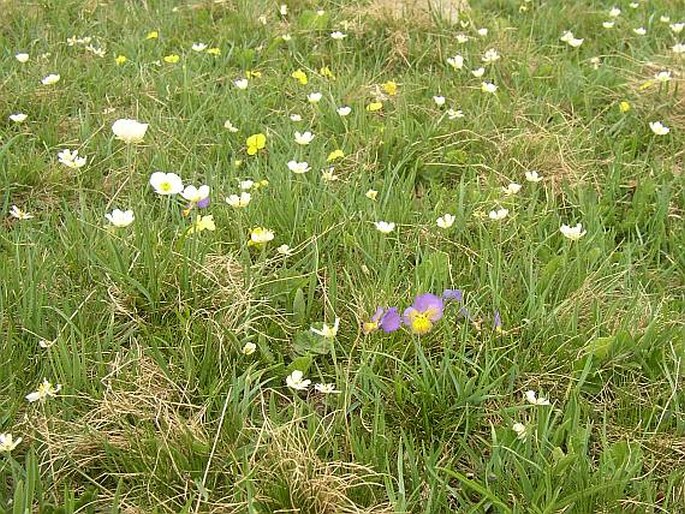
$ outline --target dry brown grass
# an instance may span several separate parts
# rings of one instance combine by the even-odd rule
[[[437,17],[443,21],[450,23],[457,23],[459,16],[470,8],[467,0],[372,0],[369,4],[363,7],[364,11],[371,16],[381,19],[408,19],[426,21],[431,21],[432,17]]]

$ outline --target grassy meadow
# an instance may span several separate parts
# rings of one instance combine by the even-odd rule
[[[454,24],[427,14],[394,19],[369,0],[39,0],[0,0],[0,513],[428,513],[685,513],[685,40],[685,13],[679,0],[475,0]]]

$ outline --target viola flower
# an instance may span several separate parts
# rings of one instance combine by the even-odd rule
[[[295,142],[300,145],[305,146],[310,144],[314,138],[314,135],[309,131],[301,133],[297,130],[294,134]]]
[[[159,171],[152,174],[149,181],[151,186],[152,186],[157,194],[162,195],[174,195],[183,192],[183,186],[182,179],[174,173],[166,173]]]
[[[18,124],[24,122],[28,117],[29,116],[23,113],[14,113],[16,114],[11,114],[9,117],[10,120]]]
[[[42,383],[38,387],[36,391],[29,394],[25,397],[28,402],[32,403],[37,401],[41,401],[49,397],[54,397],[61,389],[61,385],[57,383],[54,387],[47,379],[44,378]]]
[[[436,322],[442,318],[444,305],[442,300],[438,297],[430,293],[426,293],[416,297],[412,306],[408,307],[403,314],[403,323],[408,326],[413,334],[419,335],[423,335],[429,332],[433,327]]]
[[[248,85],[248,79],[244,78],[240,79],[238,79],[233,81],[234,86],[238,89],[243,90],[247,89]]]
[[[288,169],[292,172],[296,174],[303,174],[307,172],[311,169],[309,165],[306,161],[300,162],[294,160],[290,160],[287,164]]]
[[[382,102],[371,102],[366,106],[366,110],[369,112],[376,112],[382,109],[384,107],[383,106]]]
[[[316,104],[319,103],[322,97],[322,93],[318,92],[313,92],[307,95],[308,102],[312,104]]]
[[[505,208],[499,208],[498,210],[494,210],[490,211],[488,215],[491,220],[502,220],[508,216],[509,210]]]
[[[502,334],[503,332],[501,316],[499,312],[500,311],[495,311],[494,316],[493,328],[497,334]]]
[[[401,319],[397,308],[395,307],[386,308],[378,307],[369,321],[362,324],[362,330],[365,335],[380,329],[387,333],[393,332],[399,329],[401,325]]]
[[[543,179],[542,175],[541,177],[538,172],[534,170],[530,170],[525,172],[525,177],[528,182],[535,183],[539,182],[543,180]]]
[[[294,370],[286,379],[286,384],[289,388],[300,391],[307,389],[311,383],[311,380],[307,379],[304,379],[304,375],[302,371],[298,370]]]
[[[19,62],[22,63],[26,63],[29,59],[29,54],[27,53],[18,53],[15,55],[15,59]]]
[[[450,66],[455,70],[459,70],[463,68],[464,64],[464,57],[461,55],[457,54],[452,57],[447,58],[446,62]]]
[[[459,289],[445,289],[442,294],[442,299],[447,301],[454,300],[460,303],[464,302],[463,301],[463,291]]]
[[[493,83],[487,82],[482,82],[481,86],[481,90],[482,92],[494,94],[497,90],[497,85]]]
[[[381,85],[383,92],[390,96],[394,96],[397,94],[398,90],[398,86],[396,82],[392,81],[387,81]]]
[[[58,158],[59,162],[69,168],[76,169],[83,167],[87,161],[87,157],[81,156],[78,155],[78,150],[71,151],[67,149],[65,149],[58,153]]]
[[[396,226],[394,222],[378,221],[373,223],[376,229],[380,232],[384,234],[388,234],[394,230]]]
[[[345,155],[342,149],[336,149],[329,153],[326,160],[327,162],[331,162],[344,157]]]
[[[295,79],[302,85],[307,85],[308,83],[308,78],[306,73],[300,69],[298,69],[293,72],[292,71],[291,77]]]
[[[650,122],[649,125],[650,128],[655,135],[661,136],[666,135],[670,132],[670,128],[664,125],[659,121],[655,121],[657,122]]]
[[[587,231],[583,229],[582,224],[578,223],[575,227],[570,227],[569,225],[563,224],[560,228],[560,232],[567,238],[573,241],[577,241],[587,233]]]
[[[258,133],[250,136],[246,139],[247,155],[255,155],[259,150],[263,150],[265,148],[266,140],[266,136],[262,133]]]
[[[324,322],[321,329],[317,329],[313,327],[310,328],[311,332],[321,336],[328,339],[334,339],[338,333],[340,319],[336,317],[333,325],[331,327]]]
[[[111,225],[117,228],[123,228],[127,227],[132,224],[135,218],[132,210],[123,211],[119,209],[115,209],[110,213],[106,213],[105,216],[107,220],[111,223]]]
[[[433,96],[433,99],[435,103],[438,107],[441,107],[445,105],[446,99],[444,96]]]
[[[248,242],[248,246],[257,245],[262,245],[273,240],[275,236],[273,231],[262,227],[255,227],[250,234],[250,239]]]
[[[10,453],[24,440],[20,437],[14,439],[11,433],[0,433],[0,453]]]
[[[514,195],[520,192],[520,191],[522,187],[520,184],[512,182],[505,187],[502,188],[503,192],[507,195]]]
[[[42,84],[45,85],[53,85],[57,83],[60,79],[61,78],[59,74],[49,74],[41,80]]]
[[[207,185],[202,185],[198,188],[192,185],[187,185],[184,190],[180,192],[181,196],[193,204],[196,204],[209,197],[210,191],[210,187]]]
[[[243,208],[248,206],[251,200],[251,193],[244,191],[239,195],[233,194],[225,198],[226,203],[232,207],[237,208]]]
[[[525,397],[526,401],[532,405],[539,406],[546,406],[550,405],[550,401],[548,399],[541,397],[538,398],[535,391],[530,390],[525,392]]]
[[[213,217],[213,215],[208,215],[204,216],[199,214],[196,219],[194,224],[188,229],[187,233],[190,234],[197,233],[201,232],[205,230],[211,231],[215,231],[216,227]]]
[[[341,106],[336,109],[337,114],[342,117],[344,117],[348,116],[351,112],[352,111],[351,107],[347,106]]]
[[[117,139],[121,140],[128,144],[137,143],[142,142],[149,125],[145,123],[141,123],[132,119],[117,119],[112,126],[112,130]]]
[[[325,394],[338,394],[342,391],[335,389],[335,383],[317,383],[314,387],[316,391]]]
[[[12,205],[9,211],[10,216],[19,220],[28,220],[33,218],[33,215],[19,208],[15,205]]]
[[[452,227],[456,219],[454,215],[448,213],[436,219],[436,223],[438,227],[444,229],[448,229]]]
[[[205,51],[208,47],[208,45],[204,43],[193,43],[191,47],[191,50],[197,52],[201,52]]]
[[[245,343],[241,351],[244,355],[248,356],[254,354],[257,348],[256,344],[252,342],[248,342],[246,343]]]

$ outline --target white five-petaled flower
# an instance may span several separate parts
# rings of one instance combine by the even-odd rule
[[[243,208],[248,206],[251,200],[251,193],[244,191],[239,194],[241,195],[232,194],[225,198],[226,203],[232,207],[237,208]]]
[[[324,322],[321,329],[317,329],[313,327],[310,328],[311,332],[312,332],[325,338],[332,339],[336,337],[339,327],[340,318],[336,317],[333,325],[331,326]]]
[[[501,57],[497,50],[493,48],[489,48],[484,54],[482,58],[482,62],[486,64],[491,64],[499,60]]]
[[[446,113],[449,119],[452,120],[459,118],[463,118],[464,114],[462,110],[447,109]]]
[[[242,190],[248,190],[252,189],[255,184],[255,182],[254,181],[250,179],[246,179],[239,182],[239,188]]]
[[[149,125],[145,123],[142,123],[132,119],[117,119],[112,126],[112,130],[117,139],[121,140],[129,144],[142,142]]]
[[[9,211],[10,216],[15,218],[19,220],[28,220],[33,218],[34,216],[28,212],[24,211],[15,205],[12,205]]]
[[[225,128],[230,132],[235,133],[239,131],[239,128],[233,125],[233,124],[230,120],[226,120],[224,123],[224,128]]]
[[[159,171],[153,173],[150,178],[150,184],[158,195],[174,195],[182,192],[184,188],[181,178],[174,173],[167,173]]]
[[[29,59],[29,54],[27,53],[17,53],[15,56],[16,60],[20,62],[21,63],[26,63]]]
[[[342,40],[347,37],[347,35],[340,31],[335,31],[330,34],[330,37],[335,40]]]
[[[260,245],[265,244],[273,240],[275,236],[274,231],[261,227],[255,227],[250,234],[250,243],[254,245]]]
[[[482,82],[481,87],[481,91],[485,92],[486,93],[495,93],[497,89],[497,85],[493,83],[487,82]]]
[[[587,233],[587,231],[583,229],[582,224],[579,223],[574,227],[564,224],[560,228],[560,232],[567,238],[573,241],[577,241]]]
[[[447,213],[446,214],[436,219],[436,223],[438,227],[444,229],[448,229],[452,227],[457,217],[451,214]]]
[[[87,162],[87,157],[83,156],[79,156],[77,149],[72,151],[65,149],[58,153],[58,159],[60,163],[68,167],[73,169],[77,169],[83,167]]]
[[[378,191],[373,189],[370,189],[366,191],[365,195],[368,199],[373,200],[375,201],[377,197],[378,193]]]
[[[609,12],[609,16],[613,18],[620,16],[621,12],[621,10],[617,7],[613,7]]]
[[[248,342],[246,343],[245,343],[241,351],[244,355],[250,355],[254,354],[257,348],[256,344],[252,342]]]
[[[48,397],[54,397],[61,389],[61,385],[57,383],[54,387],[47,379],[44,378],[42,383],[38,387],[36,391],[28,394],[25,398],[31,403],[36,401],[43,400]]]
[[[615,26],[615,22],[612,20],[610,21],[604,21],[602,24],[603,28],[608,29],[610,29],[614,27]]]
[[[347,106],[340,106],[342,107],[338,107],[336,111],[339,116],[344,117],[348,116],[351,112],[352,111],[351,107]]]
[[[678,34],[682,32],[685,27],[685,22],[679,22],[669,25],[670,29],[674,34]]]
[[[663,125],[661,121],[657,121],[655,122],[651,122],[650,121],[649,126],[653,133],[660,136],[668,134],[670,130],[667,126]]]
[[[24,113],[14,113],[9,116],[10,120],[16,123],[21,123],[25,121],[28,117],[29,116]]]
[[[460,33],[456,35],[456,41],[461,44],[463,44],[469,41],[469,37],[466,35],[462,33]]]
[[[110,213],[106,213],[105,216],[108,221],[116,228],[124,228],[130,225],[134,220],[134,215],[132,210],[123,211],[119,209],[115,209]]]
[[[323,180],[329,182],[337,181],[339,177],[335,173],[335,167],[329,167],[321,170],[321,175]]]
[[[672,51],[676,54],[680,54],[685,53],[685,43],[676,43],[676,44],[672,46]]]
[[[41,81],[43,85],[52,85],[57,83],[60,79],[60,75],[58,74],[50,74],[46,76],[41,80]]]
[[[584,39],[580,38],[576,38],[571,31],[565,31],[560,38],[560,40],[575,48],[579,47],[583,43]]]
[[[433,100],[438,107],[441,107],[445,105],[446,99],[444,96],[439,95],[437,96],[433,96]]]
[[[672,75],[671,71],[666,70],[658,72],[654,75],[654,79],[658,82],[664,83],[670,81],[672,77]]]
[[[447,62],[450,66],[456,70],[461,69],[463,68],[464,64],[464,57],[458,54],[454,56],[447,58]]]
[[[0,453],[10,453],[24,440],[20,437],[14,439],[13,435],[9,433],[0,433]]]
[[[304,375],[302,371],[298,370],[294,370],[286,379],[286,385],[290,388],[296,390],[306,390],[309,386],[311,384],[311,380],[307,379],[304,379]]]
[[[314,138],[314,135],[310,131],[306,131],[303,133],[296,131],[294,134],[295,142],[300,145],[305,146],[310,144]]]
[[[288,244],[282,244],[276,248],[277,253],[282,254],[280,255],[288,256],[292,255],[293,251]]]
[[[514,195],[520,192],[520,191],[522,187],[520,184],[512,182],[505,187],[502,188],[503,192],[507,195]]]
[[[290,160],[287,164],[289,170],[296,174],[303,174],[307,172],[311,169],[309,165],[306,161],[300,162],[294,160]]]
[[[342,391],[335,389],[335,383],[316,383],[314,387],[315,390],[323,394],[338,394]]]
[[[516,434],[517,438],[520,440],[525,440],[527,436],[527,428],[523,423],[517,422],[512,425],[512,429]]]
[[[240,78],[242,79],[237,79],[233,81],[234,86],[237,88],[241,90],[245,90],[248,86],[248,79],[244,78]]]
[[[530,390],[525,392],[525,398],[530,404],[538,406],[545,406],[550,405],[550,401],[548,399],[541,397],[538,398],[535,391]]]
[[[192,185],[188,185],[179,193],[182,197],[190,202],[195,204],[204,200],[209,196],[210,192],[210,187],[207,185],[202,185],[198,188]]]
[[[201,52],[207,49],[208,45],[204,43],[193,43],[191,47],[192,50],[196,52]]]
[[[301,122],[302,120],[302,116],[298,114],[294,113],[289,116],[290,120],[294,122]]]
[[[315,104],[319,102],[320,101],[322,97],[322,93],[318,92],[312,92],[307,95],[307,100],[308,98],[309,103]]]
[[[379,221],[375,221],[374,225],[377,230],[382,233],[387,234],[391,232],[395,229],[396,224],[393,222]]]
[[[488,215],[491,220],[501,220],[507,217],[509,210],[505,208],[500,208],[496,210],[491,210]]]
[[[643,27],[640,27],[633,29],[633,31],[636,35],[642,36],[646,35],[647,32],[645,28]]]
[[[472,75],[477,78],[481,78],[484,74],[486,70],[485,69],[484,67],[480,67],[471,71]]]
[[[487,36],[488,32],[488,29],[486,28],[480,28],[477,30],[477,34],[482,37],[483,37]]]
[[[536,170],[525,171],[525,177],[528,182],[530,182],[534,183],[539,182],[543,179]]]

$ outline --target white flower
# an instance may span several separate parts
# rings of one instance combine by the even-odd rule
[[[292,160],[287,163],[289,170],[296,174],[303,174],[307,172],[311,169],[309,165],[306,161],[303,162],[299,162]]]
[[[584,41],[584,39],[582,38],[572,38],[567,41],[567,42],[571,47],[576,48],[580,46],[581,46]]]
[[[514,195],[521,191],[522,186],[520,184],[512,182],[505,187],[502,188],[503,192],[507,195]]]
[[[496,49],[492,48],[489,48],[484,54],[481,61],[487,64],[491,64],[495,62],[501,58],[500,54],[498,53]]]
[[[260,15],[257,19],[259,23],[263,24],[261,25],[266,25],[268,24],[268,20],[266,15]]]
[[[677,54],[685,53],[685,43],[678,43],[672,46],[672,51]]]
[[[39,346],[44,349],[48,349],[54,345],[56,341],[56,339],[52,340],[40,339],[38,343]]]
[[[0,433],[0,453],[11,453],[23,440],[20,436],[16,439],[13,438],[12,434],[8,433]]]
[[[621,10],[617,7],[613,7],[609,12],[609,16],[613,18],[620,16],[621,12]]]
[[[670,16],[665,15],[661,15],[663,16],[660,16],[660,22],[663,23],[670,23],[671,19]]]
[[[251,230],[250,237],[250,242],[253,244],[259,245],[267,243],[273,240],[275,236],[273,231],[262,227],[257,227]]]
[[[394,222],[378,221],[374,223],[375,227],[378,231],[382,233],[387,234],[391,232],[395,229],[396,224]]]
[[[664,125],[659,121],[655,121],[657,122],[651,122],[650,121],[649,126],[653,133],[660,136],[668,134],[670,132],[670,128]]]
[[[376,200],[378,193],[378,191],[373,189],[368,189],[370,190],[366,191],[365,196],[371,200]]]
[[[468,36],[462,33],[460,33],[456,35],[456,41],[461,44],[468,42],[469,38]]]
[[[29,116],[23,113],[16,113],[9,116],[10,120],[16,123],[21,123],[25,121],[28,117]]]
[[[590,62],[595,70],[599,69],[599,68],[601,64],[601,60],[600,58],[595,56],[590,59]]]
[[[499,208],[498,210],[494,210],[490,211],[488,215],[491,220],[501,220],[507,217],[508,213],[509,213],[508,209],[504,208]]]
[[[290,120],[294,122],[301,122],[302,120],[302,116],[298,114],[291,114],[290,116]]]
[[[477,30],[477,34],[482,37],[483,37],[487,36],[488,32],[488,29],[486,28],[481,28]]]
[[[335,40],[342,40],[347,37],[347,35],[339,31],[335,31],[330,34],[330,37]]]
[[[438,227],[444,229],[448,229],[452,227],[456,219],[454,215],[448,213],[438,218],[437,218],[436,222]]]
[[[126,143],[138,143],[142,142],[149,125],[145,123],[141,123],[132,119],[117,119],[112,126],[112,130],[117,139],[124,141]]]
[[[574,36],[572,32],[570,31],[565,31],[560,38],[561,41],[563,42],[567,42],[570,40],[574,38]]]
[[[300,145],[304,146],[310,144],[314,138],[314,135],[309,131],[301,133],[297,130],[294,134],[295,142]]]
[[[246,342],[241,351],[244,355],[250,355],[254,354],[257,348],[256,344],[252,342]]]
[[[450,66],[456,70],[457,69],[462,69],[464,65],[464,57],[458,54],[457,55],[447,58],[447,62]]]
[[[316,13],[318,17],[319,16],[323,16],[325,14],[325,10],[323,9],[317,9]]]
[[[174,195],[182,192],[184,188],[181,178],[174,173],[166,173],[159,171],[152,174],[149,181],[157,194],[162,195]]]
[[[342,106],[336,109],[336,111],[339,116],[344,117],[348,116],[351,112],[352,111],[351,107],[347,106]]]
[[[602,24],[603,28],[608,29],[610,29],[614,27],[615,26],[615,22],[613,21],[604,21]]]
[[[318,92],[312,92],[314,93],[309,93],[307,96],[309,103],[315,104],[319,102],[320,101],[322,97],[322,93]]]
[[[633,32],[637,35],[642,36],[646,35],[647,32],[645,28],[644,27],[641,27],[633,29]]]
[[[680,22],[672,24],[670,26],[671,31],[675,34],[680,34],[678,33],[682,32],[685,27],[685,22]]]
[[[578,223],[575,227],[570,227],[569,225],[563,224],[560,228],[560,232],[567,238],[573,241],[577,241],[587,233],[587,231],[583,229],[582,224]]]
[[[132,210],[123,211],[119,209],[115,209],[110,213],[106,213],[105,216],[108,221],[116,228],[124,228],[130,225],[134,220],[134,215]]]
[[[481,78],[484,75],[485,71],[486,71],[484,67],[480,67],[471,71],[472,75],[477,78]]]
[[[316,391],[325,394],[338,394],[342,391],[337,390],[334,383],[316,383],[314,387]]]
[[[290,41],[292,38],[292,36],[291,35],[286,33],[281,36],[281,39],[286,42]]]
[[[41,80],[42,84],[45,85],[52,85],[57,83],[60,79],[60,75],[58,74],[49,74]]]
[[[15,218],[19,220],[28,220],[33,218],[34,216],[31,214],[27,212],[22,210],[15,205],[12,205],[9,211],[10,216]]]
[[[497,89],[497,85],[493,83],[487,82],[482,82],[481,87],[481,91],[482,91],[486,93],[495,93]]]
[[[438,107],[442,107],[445,104],[446,100],[444,96],[433,96],[433,99],[435,103]]]
[[[26,63],[29,59],[29,54],[27,53],[17,53],[15,56],[16,60],[20,62],[21,63]]]
[[[294,370],[286,379],[286,385],[290,388],[296,390],[306,390],[309,386],[311,384],[311,380],[307,379],[303,379],[304,375],[302,371],[298,370]]]
[[[288,6],[285,4],[281,4],[279,8],[279,14],[282,16],[286,16],[288,12]]]
[[[311,332],[312,332],[325,338],[332,339],[336,337],[339,327],[340,319],[336,317],[333,326],[330,326],[324,322],[320,330],[313,327],[310,328]]]
[[[239,195],[235,194],[231,194],[231,195],[225,198],[226,203],[232,207],[237,208],[243,208],[249,205],[251,198],[251,193],[244,191]]]
[[[81,156],[78,155],[78,150],[71,151],[67,149],[65,149],[58,153],[58,159],[60,163],[70,168],[75,169],[81,168],[85,165],[87,161],[87,157]]]
[[[192,185],[187,185],[184,190],[179,193],[185,199],[192,203],[196,203],[200,202],[208,197],[210,193],[210,187],[207,185],[202,185],[198,188]]]
[[[517,422],[512,425],[512,429],[516,434],[518,439],[521,440],[525,440],[527,436],[527,428],[523,423]]]
[[[202,52],[208,48],[208,45],[204,43],[193,43],[190,49],[196,52]]]
[[[637,9],[638,8],[640,4],[637,2],[631,2],[629,5],[629,7],[633,9]]]
[[[332,167],[328,167],[330,168],[320,170],[322,174],[322,179],[328,182],[336,181],[339,177],[334,173],[336,168]]]
[[[283,244],[276,248],[277,253],[282,254],[280,255],[288,256],[292,255],[293,252],[291,248],[287,244]]]
[[[239,128],[235,127],[230,120],[226,120],[224,123],[224,128],[225,128],[230,132],[235,133],[239,131]]]
[[[525,398],[530,404],[538,406],[542,406],[551,405],[548,399],[542,397],[538,398],[535,391],[530,390],[525,393]]]
[[[240,79],[238,79],[233,81],[234,86],[239,89],[244,90],[248,87],[248,79],[244,78]]]
[[[253,180],[249,179],[238,182],[240,183],[239,184],[239,188],[242,190],[250,190],[255,184]]]
[[[464,116],[462,110],[447,109],[447,115],[450,120],[453,120],[459,118],[463,118]]]
[[[529,171],[525,171],[525,177],[528,182],[532,182],[534,183],[539,182],[544,179],[539,175],[537,171],[533,170]]]
[[[48,397],[54,397],[61,389],[61,385],[57,383],[54,387],[47,379],[44,379],[42,383],[38,385],[37,391],[33,392],[29,394],[24,397],[31,403],[37,401],[42,400]]]
[[[99,48],[92,45],[89,45],[85,47],[86,51],[87,51],[95,55],[95,56],[103,58],[106,54],[106,52],[103,48]]]
[[[659,82],[664,83],[670,81],[672,77],[672,75],[670,71],[661,71],[657,73],[656,73],[654,77],[655,80]]]

